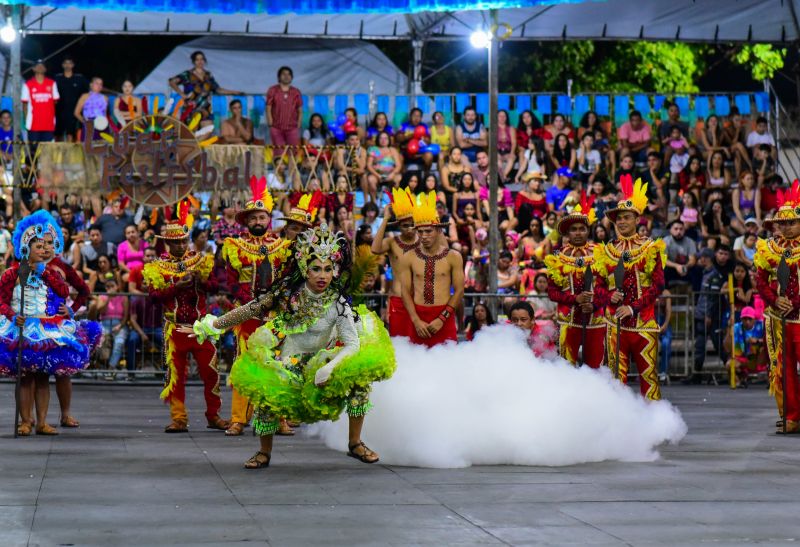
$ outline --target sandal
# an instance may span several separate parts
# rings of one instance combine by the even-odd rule
[[[230,422],[219,417],[220,416],[216,416],[212,419],[208,419],[207,429],[221,430],[225,431],[231,426]]]
[[[181,422],[173,421],[164,429],[165,433],[184,433],[188,432],[188,426],[185,422]]]
[[[370,464],[378,462],[379,458],[377,454],[373,451],[367,447],[363,441],[359,441],[348,446],[348,451],[347,455],[356,459],[364,463]],[[354,449],[360,447],[364,448],[361,454],[354,453]]]
[[[41,425],[36,428],[36,435],[54,436],[59,434],[57,430],[53,427],[46,423]]]
[[[243,434],[244,424],[236,422],[233,422],[225,432],[225,436],[239,436]]]
[[[258,451],[254,456],[249,459],[243,464],[246,469],[259,469],[263,468],[268,467],[271,461],[271,454],[260,451]]]
[[[17,432],[17,436],[31,436],[33,429],[33,425],[28,422],[23,422],[18,425]]]
[[[80,426],[80,423],[74,417],[67,415],[61,419],[60,423],[61,427],[68,428],[76,428]]]
[[[295,431],[290,427],[288,423],[285,419],[281,419],[280,421],[278,430],[276,431],[276,435],[285,436],[291,436],[295,435]]]

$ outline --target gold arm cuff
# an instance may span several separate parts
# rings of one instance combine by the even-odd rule
[[[265,317],[271,309],[273,305],[273,296],[270,294],[266,294],[232,310],[216,319],[213,326],[218,329],[223,330],[229,329],[250,319]]]

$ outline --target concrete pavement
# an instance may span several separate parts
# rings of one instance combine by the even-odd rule
[[[0,546],[103,545],[278,545],[681,545],[761,543],[775,545],[800,541],[800,437],[783,438],[772,434],[776,411],[763,386],[733,392],[725,387],[671,387],[664,392],[681,409],[690,429],[681,445],[663,448],[661,461],[637,464],[612,462],[557,468],[531,467],[475,467],[453,471],[364,465],[305,437],[277,438],[272,467],[261,471],[245,471],[241,464],[257,449],[254,437],[225,438],[221,432],[205,430],[201,388],[190,388],[191,434],[169,435],[162,433],[169,412],[158,400],[158,387],[77,385],[74,400],[75,414],[83,426],[54,437],[11,438],[13,419],[12,384],[0,384]],[[51,423],[57,421],[57,403],[53,393]]]

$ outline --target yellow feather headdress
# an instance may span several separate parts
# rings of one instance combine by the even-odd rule
[[[623,200],[619,201],[616,208],[611,210],[606,213],[613,222],[617,214],[624,211],[630,211],[640,215],[644,214],[648,201],[647,194],[648,184],[643,182],[640,178],[634,183],[631,175],[624,175],[620,178],[620,182],[623,195]]]
[[[250,181],[250,185],[252,197],[247,202],[243,210],[236,214],[236,221],[244,225],[247,215],[252,212],[263,211],[270,214],[274,206],[274,201],[269,191],[266,177],[259,177],[251,176]]]
[[[558,231],[561,235],[566,235],[571,225],[577,222],[585,223],[589,228],[597,221],[595,209],[593,207],[595,196],[588,197],[583,190],[581,196],[580,203],[576,205],[569,214],[563,217],[559,222],[557,227]]]
[[[428,193],[422,193],[417,196],[416,204],[414,205],[412,217],[413,216],[415,227],[426,226],[438,226],[441,224],[436,207],[437,200],[435,190]]]
[[[406,188],[402,190],[398,188],[392,188],[392,210],[395,216],[398,221],[407,218],[413,217],[414,205],[414,197],[411,193],[410,189]]]

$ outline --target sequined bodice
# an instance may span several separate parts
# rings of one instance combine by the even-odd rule
[[[63,300],[56,297],[45,284],[33,285],[29,283],[25,289],[25,308],[21,314],[27,317],[35,317],[52,316],[56,314],[58,306]],[[12,298],[12,308],[16,313],[20,313],[21,295],[21,287],[18,283],[14,288]]]
[[[359,346],[359,341],[352,310],[343,298],[329,304],[317,320],[312,323],[301,333],[287,334],[281,348],[281,355],[290,356],[311,353],[315,353],[321,349],[333,347],[338,342],[342,344],[347,353],[357,350]],[[304,288],[305,293],[304,297],[308,299],[322,298],[322,296],[314,295]]]

